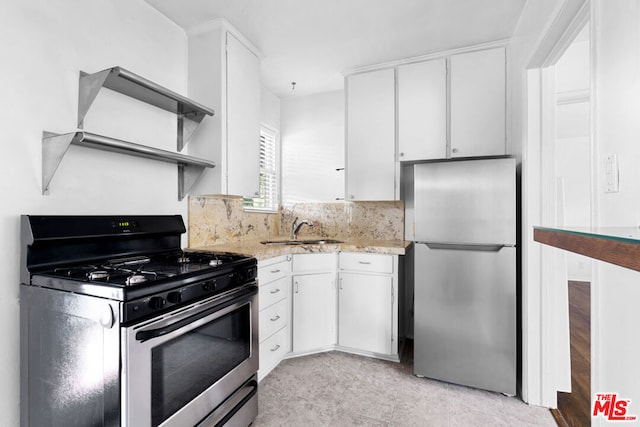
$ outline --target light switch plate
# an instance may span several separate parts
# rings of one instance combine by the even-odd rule
[[[610,193],[619,192],[619,177],[618,158],[617,153],[613,153],[608,155],[605,161],[605,192]]]

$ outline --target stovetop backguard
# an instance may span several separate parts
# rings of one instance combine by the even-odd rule
[[[166,252],[180,249],[181,236],[186,230],[181,215],[141,216],[45,216],[23,215],[21,219],[21,282],[28,285],[31,274],[61,266],[88,263],[105,259]]]

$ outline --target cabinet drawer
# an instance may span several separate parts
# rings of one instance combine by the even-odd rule
[[[284,327],[287,323],[287,308],[286,299],[284,299],[259,312],[259,339],[261,341],[267,338],[280,328]]]
[[[284,261],[263,266],[259,266],[258,271],[258,277],[260,285],[265,284],[282,277],[286,276],[290,273],[291,269],[291,262],[286,260]]]
[[[269,371],[289,350],[289,339],[288,328],[286,326],[259,344],[260,371],[264,370]]]
[[[310,254],[293,254],[293,264],[292,269],[294,272],[309,271],[321,271],[334,270],[336,265],[334,253],[314,253]]]
[[[340,253],[339,260],[339,268],[342,270],[349,270],[376,273],[386,273],[390,274],[394,272],[394,255],[358,253]]]
[[[289,277],[281,277],[281,278],[259,287],[259,306],[261,310],[265,309],[275,303],[285,298],[286,296],[290,281]]]

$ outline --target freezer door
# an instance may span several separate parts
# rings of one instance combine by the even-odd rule
[[[516,210],[515,206],[516,188],[515,159],[511,158],[456,161],[420,164],[414,166],[414,190],[415,240],[428,242],[484,244],[497,243],[514,245],[516,241]]]
[[[503,247],[496,251],[455,249],[430,249],[426,244],[416,244],[415,249],[414,365],[415,374],[448,382],[514,395],[516,384],[516,290],[515,247]]]

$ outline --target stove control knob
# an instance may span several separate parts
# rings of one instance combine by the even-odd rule
[[[174,292],[169,292],[167,295],[167,301],[173,304],[177,304],[181,302],[182,302],[182,295],[180,291],[172,291]]]
[[[155,296],[150,298],[149,303],[149,307],[152,309],[159,309],[163,308],[166,304],[166,300],[164,298],[157,296]]]

